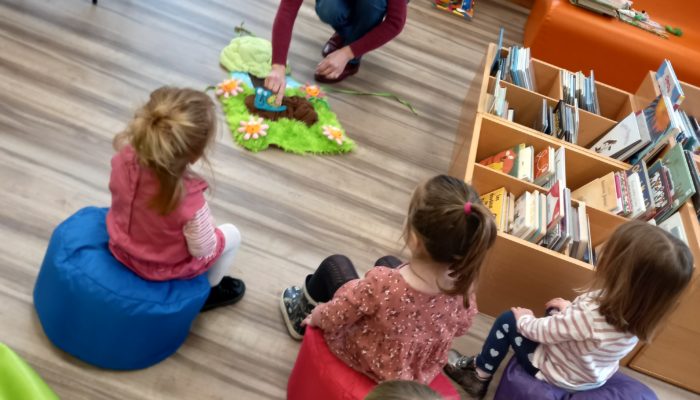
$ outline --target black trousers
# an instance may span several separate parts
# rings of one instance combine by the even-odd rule
[[[313,274],[307,276],[305,284],[308,294],[317,302],[326,302],[332,299],[335,293],[342,285],[351,280],[360,278],[350,259],[343,255],[332,255],[323,260],[317,269]],[[403,264],[401,260],[393,256],[385,256],[375,261],[375,266],[382,266],[391,268],[395,268]]]

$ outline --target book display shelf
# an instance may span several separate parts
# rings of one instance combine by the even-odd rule
[[[504,81],[499,84],[507,88],[506,99],[515,114],[512,122],[487,112],[487,93],[492,93],[496,80],[489,73],[497,46],[491,43],[485,56],[481,81],[478,76],[466,99],[450,167],[450,174],[468,181],[482,194],[504,187],[517,197],[530,190],[547,194],[547,189],[478,164],[480,160],[522,143],[533,146],[536,153],[550,146],[555,149],[564,148],[566,169],[566,186],[573,191],[595,179],[615,171],[626,171],[632,166],[621,161],[600,155],[587,148],[618,122],[650,102],[655,96],[652,72],[637,93],[631,94],[596,81],[601,116],[580,109],[578,144],[573,144],[531,128],[544,99],[553,107],[563,96],[560,79],[560,68],[532,58],[532,65],[537,91],[531,91]],[[538,314],[543,314],[545,302],[556,297],[572,299],[577,296],[576,289],[584,287],[592,278],[595,266],[501,231],[486,260],[484,272],[479,285],[478,303],[480,311],[494,317],[513,306],[528,307]],[[672,315],[652,344],[644,346],[626,360],[630,367],[700,393],[700,384],[695,375],[700,369],[700,314],[695,311],[700,305],[700,295],[696,267],[695,277],[680,306]],[[626,222],[627,218],[588,206],[586,210],[590,223],[590,238],[593,248],[603,244],[617,227]],[[697,266],[700,259],[700,228],[692,202],[686,202],[679,211]],[[687,85],[684,105],[689,113],[700,115],[700,89]],[[478,98],[476,118],[469,106]]]

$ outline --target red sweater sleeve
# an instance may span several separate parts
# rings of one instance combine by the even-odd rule
[[[291,40],[294,23],[303,0],[281,0],[273,25],[272,34],[272,63],[285,65],[286,63]]]
[[[355,57],[359,57],[382,46],[397,36],[402,30],[406,22],[407,10],[407,4],[406,0],[388,0],[387,5],[387,13],[385,19],[361,38],[350,44],[350,47]]]

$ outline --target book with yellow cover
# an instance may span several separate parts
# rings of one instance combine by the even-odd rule
[[[483,204],[490,210],[494,217],[499,230],[503,231],[505,230],[504,215],[505,217],[507,203],[506,198],[508,194],[504,186],[491,192],[485,194],[480,197]]]
[[[602,177],[596,179],[573,192],[572,193],[572,198],[581,201],[585,202],[587,206],[610,212],[616,214],[621,211],[618,203],[617,188],[615,177],[615,173],[612,172]]]

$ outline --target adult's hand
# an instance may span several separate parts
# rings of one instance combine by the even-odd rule
[[[324,76],[330,79],[338,78],[343,71],[350,60],[354,58],[354,54],[348,45],[335,51],[324,58],[318,65],[316,69],[316,73]]]
[[[276,95],[275,102],[277,106],[281,105],[284,97],[286,86],[286,66],[279,64],[273,64],[269,75],[265,80],[265,87]]]

